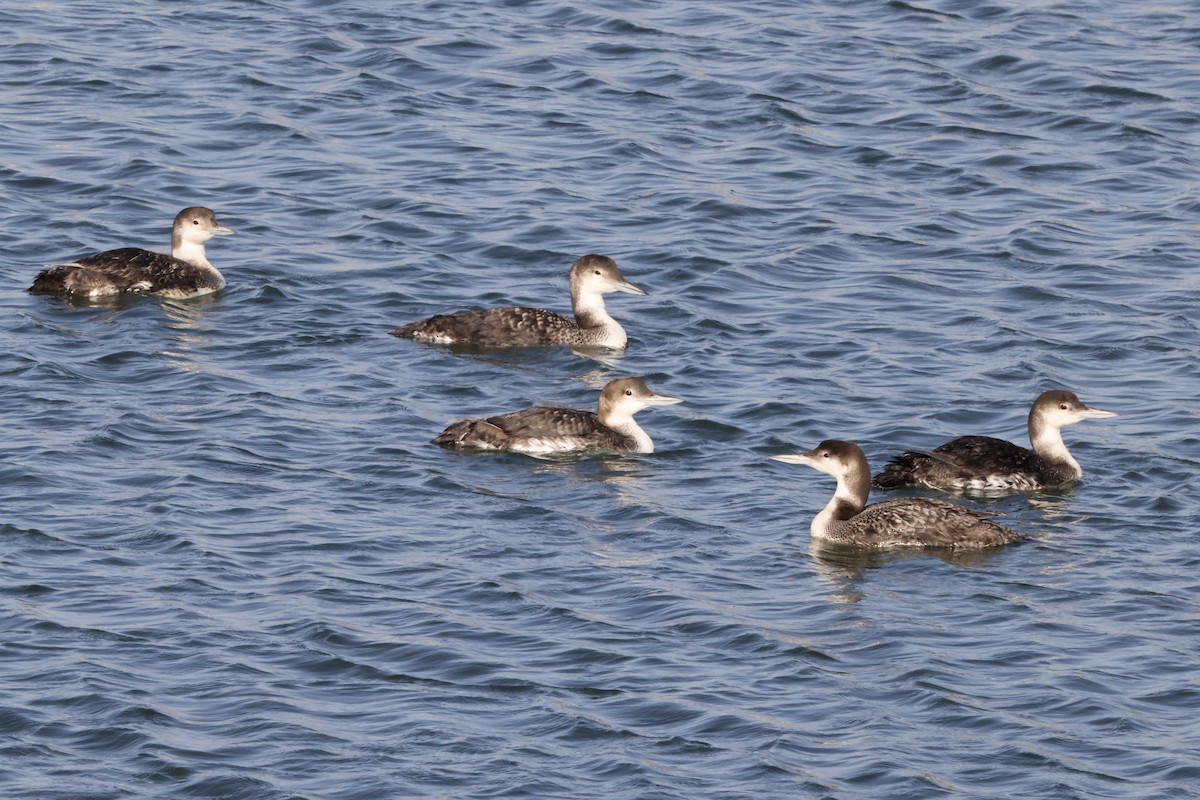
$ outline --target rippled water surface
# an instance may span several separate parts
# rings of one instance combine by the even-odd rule
[[[6,798],[637,798],[1182,798],[1200,787],[1200,577],[1198,471],[1200,28],[1194,3],[838,2],[216,2],[10,4],[0,12],[0,511],[0,793]],[[902,447],[931,447],[960,432],[1022,440],[1029,402],[1054,386],[1121,415],[1065,431],[1086,478],[1067,490],[964,501],[999,513],[1030,542],[979,555],[830,553],[811,549],[808,522],[833,492],[828,476],[768,459],[833,436],[858,441],[876,466]],[[625,354],[456,352],[389,337],[391,327],[441,311],[513,303],[567,309],[566,269],[586,252],[607,253],[651,296],[611,295],[608,306],[632,336]],[[590,407],[607,379],[632,374],[687,402],[640,417],[659,448],[653,456],[556,460],[447,453],[429,443],[450,419],[547,402]],[[79,304],[23,291],[43,265],[112,246],[167,248],[170,219],[186,205],[209,205],[236,234],[208,245],[230,287],[204,301]]]

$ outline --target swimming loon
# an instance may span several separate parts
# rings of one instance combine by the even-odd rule
[[[574,320],[543,309],[515,307],[490,309],[435,316],[425,320],[405,325],[392,331],[393,335],[431,343],[505,347],[564,345],[589,346],[622,349],[627,345],[627,333],[607,312],[602,295],[616,291],[642,295],[647,292],[624,279],[613,259],[593,254],[583,256],[574,263],[570,271],[570,291]]]
[[[1082,470],[1063,442],[1060,428],[1084,420],[1116,417],[1116,413],[1085,406],[1072,391],[1052,390],[1042,393],[1035,401],[1028,416],[1028,429],[1032,450],[1001,439],[982,436],[959,437],[930,451],[907,451],[893,459],[873,480],[876,487],[887,488],[916,485],[939,489],[989,489],[1024,490],[1057,485],[1081,478]]]
[[[680,398],[656,394],[639,378],[623,378],[610,381],[599,394],[598,413],[559,407],[536,407],[486,418],[467,419],[452,423],[433,442],[445,448],[469,448],[537,454],[559,453],[584,450],[598,450],[622,453],[653,453],[655,444],[634,419],[634,414],[648,407],[670,405],[682,402]]]
[[[1020,535],[976,512],[940,499],[910,497],[891,499],[866,506],[870,485],[870,472],[866,456],[856,444],[837,440],[825,440],[813,450],[802,453],[772,456],[776,461],[807,465],[838,479],[834,497],[811,522],[811,535],[818,540],[871,548],[914,546],[958,548],[981,548],[1015,543],[1023,540]]]
[[[214,236],[235,234],[233,230],[218,224],[213,211],[202,207],[189,207],[178,213],[173,224],[170,256],[137,248],[124,248],[106,251],[47,268],[37,275],[29,291],[67,293],[89,297],[96,297],[126,293],[138,293],[167,298],[186,298],[216,292],[225,286],[224,277],[207,261],[204,244]]]

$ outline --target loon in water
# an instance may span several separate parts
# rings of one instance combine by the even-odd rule
[[[235,234],[233,230],[218,224],[213,211],[203,207],[189,207],[178,213],[173,224],[170,256],[137,248],[124,248],[106,251],[47,268],[37,275],[29,291],[40,292],[68,293],[88,297],[97,297],[128,293],[137,293],[175,299],[193,297],[218,291],[225,286],[224,277],[207,261],[204,244],[214,236]]]
[[[1082,470],[1063,442],[1060,428],[1087,419],[1115,418],[1116,413],[1085,406],[1072,391],[1052,390],[1040,395],[1033,404],[1028,419],[1028,429],[1032,450],[997,438],[978,436],[959,437],[930,451],[908,451],[894,458],[873,480],[877,487],[923,486],[936,489],[1025,490],[1058,485],[1081,478]]]
[[[958,548],[982,548],[1015,543],[1023,540],[1019,534],[967,508],[939,499],[913,497],[893,499],[866,505],[870,487],[869,465],[863,451],[853,443],[836,440],[825,440],[812,451],[771,457],[785,463],[805,464],[838,479],[834,497],[811,522],[811,534],[814,539],[847,545],[876,548],[907,546]]]
[[[610,381],[601,391],[597,413],[558,407],[538,407],[490,417],[467,419],[452,423],[433,442],[445,448],[468,448],[538,454],[562,453],[574,451],[595,450],[622,453],[653,453],[655,444],[634,419],[634,414],[648,407],[671,405],[682,402],[680,398],[653,393],[641,378],[623,378]]]
[[[646,296],[644,290],[627,281],[611,258],[595,254],[583,256],[574,263],[570,271],[570,291],[574,320],[543,309],[516,307],[490,309],[435,316],[425,320],[405,325],[392,331],[392,335],[431,343],[502,347],[569,345],[623,349],[627,343],[626,331],[607,312],[602,295],[616,291]]]

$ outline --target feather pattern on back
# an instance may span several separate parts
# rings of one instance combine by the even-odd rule
[[[453,424],[433,441],[443,447],[463,447],[521,452],[547,452],[594,449],[618,452],[633,452],[636,444],[635,439],[611,429],[601,423],[597,414],[587,411],[556,407],[536,407],[520,411],[479,419],[467,419]]]
[[[932,488],[969,488],[973,489],[1006,488],[1018,489],[1058,484],[1077,478],[1068,465],[1053,464],[1029,449],[1001,439],[981,436],[963,436],[950,441],[931,451],[907,451],[896,457],[875,476],[874,484],[882,489],[916,485]]]
[[[829,541],[868,547],[920,546],[931,547],[988,547],[1013,543],[1020,540],[1019,536],[1009,529],[987,518],[981,513],[935,498],[897,498],[878,502],[867,506],[856,515],[831,526],[826,537]]]
[[[529,346],[571,344],[579,338],[579,326],[573,321],[553,312],[537,308],[509,307],[439,315],[397,328],[392,334],[402,337],[439,344],[504,342],[506,346]]]

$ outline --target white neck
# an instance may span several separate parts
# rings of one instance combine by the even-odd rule
[[[581,328],[598,333],[595,338],[589,337],[589,344],[593,344],[617,349],[625,347],[627,343],[627,334],[620,324],[608,314],[602,293],[581,292],[573,299],[572,308],[577,321]]]
[[[829,532],[834,522],[834,513],[839,501],[835,497],[814,517],[810,526],[810,533],[813,538],[830,538]]]
[[[636,422],[632,414],[612,413],[604,422],[608,427],[635,440],[635,453],[654,453],[654,444],[650,437]]]
[[[833,529],[840,521],[838,512],[841,511],[844,517],[847,510],[856,513],[864,508],[864,500],[853,490],[843,478],[839,477],[834,495],[824,508],[813,520],[810,527],[810,532],[813,537],[827,539],[833,539]]]
[[[1046,460],[1053,463],[1064,463],[1070,466],[1076,474],[1082,474],[1080,465],[1068,450],[1061,436],[1061,429],[1045,425],[1035,436],[1031,435],[1031,442],[1034,452]]]
[[[172,255],[176,258],[198,266],[214,269],[207,259],[204,243],[200,242],[193,242],[184,240],[172,247]]]

